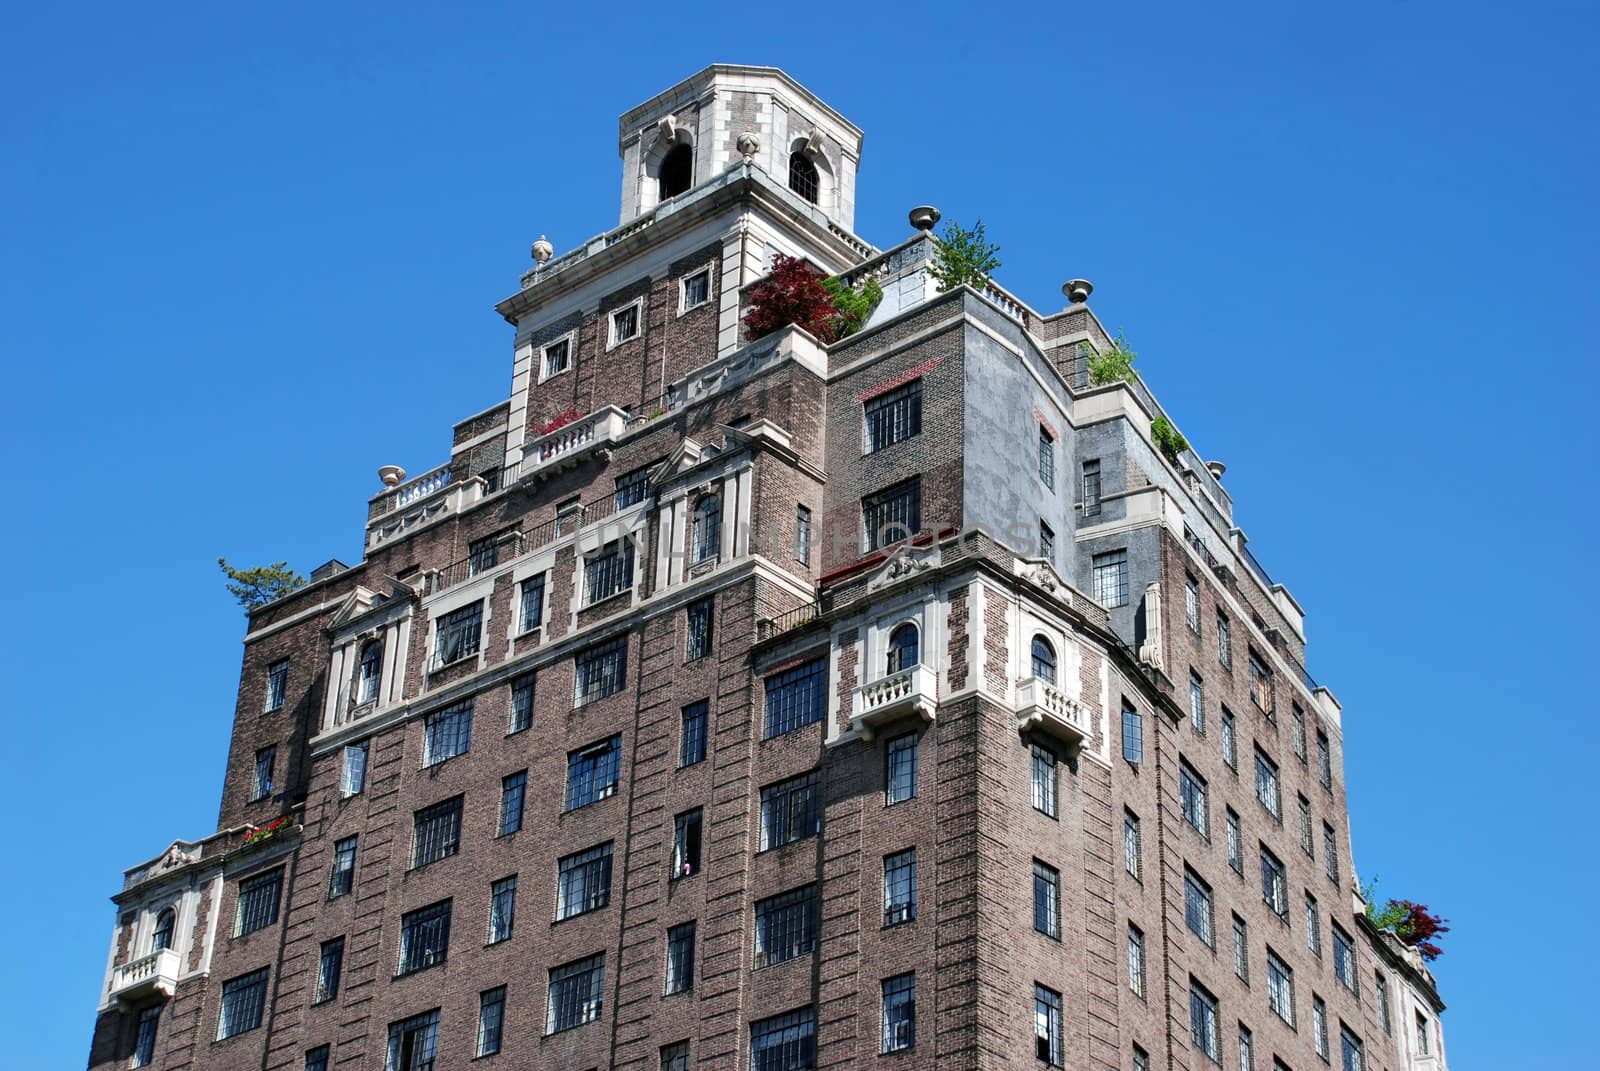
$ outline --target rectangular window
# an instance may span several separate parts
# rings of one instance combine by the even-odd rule
[[[558,859],[558,883],[555,921],[560,921],[608,906],[612,881],[612,844],[608,842],[601,845]]]
[[[1300,840],[1301,846],[1308,856],[1315,858],[1313,835],[1313,822],[1310,802],[1304,795],[1297,795],[1300,830]]]
[[[1240,823],[1239,815],[1230,806],[1226,811],[1225,819],[1226,831],[1226,849],[1228,865],[1241,876],[1243,875],[1242,850]]]
[[[305,1056],[304,1071],[328,1071],[330,1056],[330,1046],[325,1044],[306,1051]]]
[[[693,661],[711,654],[713,634],[713,598],[707,597],[690,604],[686,610],[686,640],[685,661]]]
[[[1122,711],[1122,751],[1124,760],[1136,764],[1142,762],[1143,750],[1142,715],[1125,702]]]
[[[1038,430],[1038,464],[1039,478],[1048,490],[1055,491],[1055,441],[1049,430],[1041,423]]]
[[[439,668],[476,655],[480,646],[483,604],[479,601],[448,613],[439,618],[436,624],[433,668]]]
[[[616,346],[633,338],[639,333],[639,305],[635,303],[613,312],[610,318],[610,346]]]
[[[1319,780],[1323,787],[1331,791],[1332,785],[1331,750],[1329,738],[1325,732],[1319,729],[1316,734],[1317,755]]]
[[[614,509],[620,511],[645,500],[651,493],[652,487],[649,479],[651,467],[647,466],[618,477],[615,479]]]
[[[389,1025],[385,1071],[434,1071],[440,1010],[435,1010]]]
[[[914,920],[916,912],[916,850],[912,848],[884,857],[884,926],[890,926]]]
[[[411,869],[420,868],[459,852],[463,797],[457,796],[414,812]]]
[[[1128,604],[1129,586],[1128,563],[1126,549],[1094,555],[1092,559],[1092,572],[1094,596],[1095,600],[1108,608],[1120,607]]]
[[[692,991],[694,982],[694,967],[696,936],[696,923],[688,922],[670,928],[667,933],[667,945],[665,994],[672,994]]]
[[[889,742],[886,755],[885,770],[885,805],[891,805],[915,798],[917,790],[917,736],[913,733],[900,736]]]
[[[921,530],[921,507],[920,478],[914,477],[861,500],[864,532],[864,551],[870,552],[911,537]]]
[[[1240,1022],[1238,1034],[1239,1060],[1239,1071],[1254,1071],[1254,1060],[1253,1035],[1249,1028]]]
[[[815,1065],[815,1012],[810,1006],[800,1010],[751,1022],[750,1028],[751,1050],[750,1065],[751,1071],[811,1071]]]
[[[771,738],[823,720],[826,709],[826,681],[827,663],[825,658],[818,658],[766,678],[764,683],[765,701],[764,738]]]
[[[1308,892],[1305,895],[1305,917],[1306,941],[1308,950],[1320,958],[1322,954],[1322,948],[1320,932],[1320,908],[1315,896]]]
[[[585,748],[569,752],[567,757],[568,769],[565,797],[564,810],[571,811],[616,794],[619,779],[621,750],[621,736],[617,735]]]
[[[671,876],[675,879],[689,877],[699,872],[702,864],[701,852],[702,846],[702,810],[697,808],[676,816],[674,822],[674,844]]]
[[[660,1071],[691,1071],[690,1048],[688,1041],[681,1041],[661,1047],[660,1053]]]
[[[1191,724],[1196,734],[1205,735],[1206,725],[1203,685],[1203,680],[1191,670],[1189,681],[1189,711]]]
[[[1060,878],[1057,870],[1036,859],[1033,862],[1033,918],[1035,930],[1055,939],[1060,939]]]
[[[1287,881],[1285,868],[1281,861],[1263,845],[1260,850],[1261,879],[1264,901],[1281,917],[1287,919],[1288,915]]]
[[[1091,459],[1083,462],[1081,468],[1083,511],[1085,518],[1101,516],[1101,465],[1099,459]]]
[[[532,673],[526,673],[512,680],[510,691],[510,713],[508,725],[508,735],[524,731],[532,726],[536,676]]]
[[[681,311],[688,311],[706,303],[710,296],[710,269],[703,269],[684,278],[683,284]]]
[[[1380,969],[1374,972],[1374,985],[1380,1025],[1385,1034],[1393,1036],[1392,1019],[1387,980]]]
[[[815,885],[807,886],[757,902],[755,906],[755,966],[759,968],[775,965],[803,956],[808,956],[814,951],[816,908]]]
[[[1249,984],[1248,926],[1244,919],[1234,913],[1232,917],[1233,949],[1234,967],[1237,978]]]
[[[1293,974],[1291,968],[1269,948],[1267,952],[1267,983],[1270,1009],[1285,1023],[1293,1028],[1295,1021],[1293,987]]]
[[[522,580],[519,586],[519,633],[525,633],[542,626],[544,611],[545,575],[541,574]]]
[[[1274,685],[1272,672],[1253,650],[1249,655],[1248,661],[1251,680],[1250,685],[1250,693],[1252,701],[1257,708],[1270,717],[1274,712]]]
[[[552,1034],[577,1027],[600,1018],[604,986],[604,952],[550,970],[549,977],[546,1034]]]
[[[269,712],[281,709],[286,701],[286,688],[290,662],[286,660],[279,660],[268,666],[266,702],[265,710]]]
[[[1221,710],[1221,738],[1223,759],[1226,765],[1231,769],[1236,771],[1238,762],[1236,726],[1234,715],[1224,705]]]
[[[1062,1023],[1062,1002],[1060,993],[1035,983],[1036,1058],[1052,1067],[1064,1067]]]
[[[1128,927],[1127,944],[1127,965],[1130,991],[1141,999],[1146,999],[1145,959],[1145,945],[1143,932],[1131,922]]]
[[[397,974],[403,975],[443,963],[447,957],[452,906],[450,899],[402,915],[399,957]]]
[[[469,542],[468,573],[469,577],[478,575],[498,565],[499,561],[499,541],[501,537],[496,535]]]
[[[466,753],[470,748],[473,707],[470,699],[454,707],[427,715],[424,720],[424,741],[422,766],[426,768]]]
[[[922,382],[920,378],[867,401],[864,408],[865,441],[864,453],[869,454],[919,434],[921,429],[922,401]]]
[[[1296,702],[1292,707],[1292,734],[1294,754],[1305,764],[1307,758],[1307,743],[1305,717],[1304,713]]]
[[[1347,1027],[1341,1023],[1341,1071],[1365,1071],[1364,1050],[1362,1041]]]
[[[527,780],[527,771],[521,771],[503,777],[499,819],[499,835],[504,836],[518,832],[522,826]]]
[[[816,770],[763,788],[761,794],[761,825],[759,849],[763,851],[782,846],[816,834],[820,832],[822,811],[819,791],[820,775]]]
[[[268,967],[224,982],[222,987],[221,1004],[216,1039],[221,1040],[258,1028],[263,1020],[267,993]]]
[[[1124,860],[1126,872],[1137,879],[1141,877],[1142,869],[1142,851],[1139,818],[1130,810],[1125,809],[1123,834]]]
[[[1180,760],[1179,775],[1181,809],[1186,821],[1203,836],[1209,838],[1208,791],[1206,783],[1187,763]]]
[[[1209,947],[1215,948],[1213,921],[1213,895],[1210,886],[1191,870],[1185,867],[1185,919],[1187,928],[1198,937]]]
[[[255,751],[252,786],[251,803],[268,797],[273,793],[276,746],[269,746]]]
[[[139,1014],[131,1066],[137,1068],[148,1066],[153,1061],[162,1004],[155,1004],[142,1009]]]
[[[514,933],[517,884],[517,876],[511,876],[492,883],[487,943],[492,944],[509,939]]]
[[[277,922],[283,875],[283,870],[279,868],[264,874],[242,880],[239,885],[234,932],[235,937],[243,936],[273,925]]]
[[[1054,555],[1055,535],[1053,530],[1042,517],[1039,521],[1039,556],[1054,563]]]
[[[1220,664],[1225,668],[1231,670],[1232,661],[1231,656],[1231,627],[1229,618],[1222,612],[1218,610],[1217,621],[1218,643],[1218,655]]]
[[[626,676],[627,636],[622,635],[581,651],[575,658],[575,688],[574,707],[577,708],[621,692],[624,688]]]
[[[1277,765],[1258,748],[1255,752],[1256,778],[1256,795],[1261,804],[1276,819],[1281,819],[1281,794]]]
[[[352,893],[356,863],[358,838],[352,836],[335,842],[328,894],[330,900]]]
[[[498,1053],[501,1047],[506,988],[502,986],[481,993],[477,1036],[476,1055],[481,1057]]]
[[[585,558],[584,563],[585,605],[591,605],[630,589],[633,585],[634,548],[631,540],[623,538],[606,545],[598,553]]]
[[[345,746],[342,753],[341,774],[341,797],[347,798],[364,793],[370,741],[364,740],[359,742]]]
[[[681,709],[679,767],[686,767],[702,762],[706,757],[709,705],[708,700],[700,700]]]
[[[795,533],[795,556],[801,563],[809,566],[811,562],[811,511],[805,506],[799,505],[796,510]]]
[[[335,998],[338,994],[341,975],[344,949],[344,937],[339,937],[321,943],[317,981],[314,994],[313,1003],[321,1003]]]
[[[1321,997],[1313,994],[1313,1031],[1315,1048],[1318,1055],[1326,1061],[1329,1056],[1329,1045],[1326,1003]]]
[[[1150,1071],[1150,1059],[1148,1053],[1136,1044],[1133,1047],[1133,1071]]]
[[[1336,977],[1351,993],[1359,996],[1359,983],[1355,950],[1352,938],[1335,923],[1332,928],[1334,954],[1333,958]]]
[[[1431,1055],[1431,1032],[1428,1020],[1421,1012],[1416,1012],[1415,1017],[1415,1035],[1417,1052],[1421,1055]]]
[[[882,1052],[887,1053],[911,1050],[915,1043],[915,973],[905,973],[882,981]]]
[[[1185,617],[1186,623],[1191,631],[1197,635],[1201,632],[1200,617],[1200,598],[1198,582],[1194,576],[1186,574],[1185,579]]]
[[[1328,878],[1337,884],[1340,879],[1340,873],[1338,841],[1335,831],[1331,825],[1323,822],[1323,842],[1325,871]]]
[[[1190,990],[1191,1033],[1195,1048],[1215,1063],[1221,1064],[1218,1007],[1216,998],[1190,977]]]
[[[1032,804],[1035,809],[1052,818],[1058,817],[1058,768],[1055,754],[1039,744],[1031,744],[1031,782]]]
[[[562,338],[544,347],[542,351],[542,363],[541,380],[567,371],[570,367],[570,338]]]

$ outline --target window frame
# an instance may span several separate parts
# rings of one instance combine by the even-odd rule
[[[610,311],[607,317],[608,330],[607,334],[608,342],[606,348],[608,352],[629,342],[642,338],[644,327],[644,313],[643,296],[623,304]],[[619,335],[619,319],[632,313],[632,331],[624,336]]]
[[[539,371],[538,382],[542,383],[557,376],[571,372],[575,366],[576,330],[572,330],[539,346]],[[562,367],[551,369],[551,351],[562,346]]]
[[[679,299],[677,315],[681,316],[711,303],[713,298],[712,279],[712,268],[709,264],[683,274],[679,280]],[[691,303],[689,296],[691,283],[704,276],[705,286],[704,296]]]

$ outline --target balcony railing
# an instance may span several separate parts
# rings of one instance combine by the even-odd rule
[[[930,722],[934,719],[937,702],[936,675],[930,667],[920,664],[857,687],[854,691],[852,709],[852,727],[867,740],[871,740],[882,727],[907,718],[915,718]]]
[[[1088,709],[1079,701],[1069,696],[1055,685],[1036,677],[1030,677],[1017,681],[1017,724],[1019,731],[1030,731],[1048,736],[1064,744],[1073,751],[1079,748],[1092,736],[1092,724]]]
[[[175,991],[181,963],[180,956],[176,950],[168,948],[133,960],[115,968],[112,974],[109,995],[115,1000],[128,1002],[157,993],[170,998]]]
[[[536,474],[541,476],[568,466],[595,451],[606,448],[622,436],[627,428],[628,414],[616,406],[608,405],[588,415],[531,440],[525,446],[519,475],[525,478]]]

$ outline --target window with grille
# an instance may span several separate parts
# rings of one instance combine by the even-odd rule
[[[1136,764],[1142,762],[1143,752],[1143,736],[1142,715],[1124,701],[1122,712],[1122,748],[1125,761]]]
[[[1038,472],[1041,482],[1050,490],[1055,490],[1055,438],[1042,423],[1038,428]]]
[[[568,769],[564,810],[571,811],[614,795],[617,791],[621,756],[621,737],[617,735],[593,745],[568,753]]]
[[[286,687],[290,664],[289,660],[279,660],[269,665],[267,677],[266,711],[274,711],[282,708],[286,701]]]
[[[557,922],[608,906],[612,881],[612,843],[607,843],[561,858],[558,862],[558,883],[556,913],[555,918]]]
[[[671,877],[677,879],[689,877],[699,872],[701,867],[702,829],[702,811],[698,808],[675,816],[674,823],[674,839]]]
[[[632,339],[639,333],[639,304],[635,303],[611,313],[610,322],[611,329],[610,338],[610,345],[615,346]]]
[[[544,611],[545,575],[542,573],[523,580],[519,587],[519,633],[525,633],[542,626]]]
[[[1039,522],[1039,556],[1053,562],[1054,558],[1055,535],[1053,529],[1041,518]]]
[[[1226,765],[1236,771],[1238,763],[1236,725],[1234,715],[1223,705],[1221,712],[1221,739],[1223,758]]]
[[[1101,516],[1101,465],[1099,458],[1083,461],[1081,473],[1084,517],[1089,518]]]
[[[1365,1071],[1364,1049],[1362,1041],[1347,1027],[1341,1023],[1340,1037],[1341,1041],[1341,1071]]]
[[[1120,607],[1129,604],[1129,580],[1127,550],[1118,550],[1092,556],[1092,575],[1095,600],[1108,608]]]
[[[137,1068],[148,1066],[153,1060],[162,1004],[157,1004],[145,1008],[140,1011],[137,1023],[135,1043],[131,1066]]]
[[[1387,981],[1384,976],[1381,969],[1374,972],[1374,986],[1380,1026],[1386,1035],[1392,1035],[1392,1015],[1390,1005]]]
[[[1206,783],[1187,763],[1180,760],[1179,776],[1181,809],[1185,819],[1195,830],[1205,837],[1209,837],[1208,800],[1208,792]]]
[[[1058,815],[1058,768],[1055,753],[1037,743],[1031,745],[1031,782],[1032,804],[1035,809],[1054,819]]]
[[[400,947],[397,974],[403,975],[445,962],[448,949],[452,902],[446,900],[402,915]]]
[[[356,863],[358,839],[355,835],[335,842],[328,894],[330,900],[352,893]]]
[[[1258,748],[1255,752],[1256,778],[1256,793],[1259,801],[1274,818],[1281,818],[1281,793],[1277,765]]]
[[[690,1052],[690,1045],[688,1041],[680,1041],[662,1047],[660,1051],[660,1071],[691,1071]]]
[[[274,771],[276,750],[276,746],[269,746],[255,751],[253,772],[251,802],[263,800],[271,795],[274,787]]]
[[[517,876],[511,876],[492,883],[487,942],[493,944],[510,938],[514,933],[517,884]]]
[[[815,927],[816,907],[815,886],[809,885],[795,890],[759,901],[755,904],[755,964],[757,968],[771,966],[811,954],[815,946]]]
[[[1054,648],[1043,635],[1035,635],[1030,644],[1031,667],[1032,676],[1051,685],[1056,685],[1057,660]]]
[[[304,1071],[328,1071],[330,1055],[330,1045],[322,1045],[306,1051],[305,1058]]]
[[[1331,791],[1332,783],[1331,750],[1330,742],[1326,733],[1319,729],[1316,734],[1319,781],[1324,788]]]
[[[1340,879],[1339,857],[1337,836],[1332,826],[1324,821],[1323,826],[1323,842],[1325,871],[1328,878],[1337,884]]]
[[[755,1021],[750,1024],[751,1071],[810,1071],[815,1065],[816,1052],[815,1037],[815,1012],[810,1006],[796,1011]]]
[[[588,648],[575,657],[575,707],[580,707],[621,692],[624,686],[626,675],[627,635],[623,635]]]
[[[770,850],[820,833],[822,818],[819,771],[812,771],[763,788],[761,794],[761,817],[760,850]]]
[[[1337,979],[1354,994],[1360,995],[1354,944],[1351,937],[1336,924],[1332,928],[1334,969]]]
[[[508,727],[508,735],[523,731],[531,727],[533,718],[533,707],[535,692],[535,674],[529,672],[512,680],[510,691],[510,711]]]
[[[1270,716],[1274,713],[1274,689],[1273,674],[1257,654],[1253,651],[1247,656],[1250,675],[1250,693],[1253,704],[1262,712]]]
[[[705,657],[711,653],[713,638],[714,601],[712,597],[707,597],[690,604],[686,610],[686,640],[685,661],[692,661]]]
[[[884,857],[884,925],[889,926],[911,921],[916,915],[917,878],[916,871],[916,849],[910,848]]]
[[[818,658],[768,677],[764,681],[765,718],[764,738],[772,738],[824,719],[826,708],[825,692],[827,663],[825,658]]]
[[[585,559],[584,568],[586,605],[591,605],[620,593],[631,588],[633,584],[633,545],[630,539],[623,538],[608,544],[597,554]]]
[[[550,970],[549,977],[546,1033],[551,1034],[574,1028],[599,1019],[601,1014],[604,983],[604,954],[600,953]]]
[[[1055,939],[1060,939],[1060,882],[1059,871],[1036,859],[1033,862],[1033,924],[1036,931]]]
[[[1315,855],[1313,836],[1313,823],[1310,801],[1302,795],[1297,795],[1300,830],[1300,841],[1302,849],[1306,854],[1314,859]]]
[[[469,543],[468,576],[476,576],[499,564],[499,546],[500,534],[475,540]]]
[[[1322,954],[1322,949],[1320,925],[1320,908],[1315,896],[1308,892],[1305,895],[1305,916],[1306,942],[1308,950],[1320,958]]]
[[[891,805],[915,798],[917,790],[917,738],[914,733],[900,736],[889,742],[886,755],[885,790],[885,804]]]
[[[653,466],[648,466],[617,477],[615,483],[614,508],[619,511],[645,500],[651,494],[650,472]]]
[[[385,1071],[434,1071],[440,1010],[435,1009],[429,1012],[389,1025]]]
[[[506,989],[502,986],[480,993],[480,999],[476,1051],[476,1056],[485,1056],[498,1053],[501,1048]]]
[[[570,368],[570,338],[562,338],[544,347],[542,351],[542,365],[541,380],[565,372]]]
[[[1226,849],[1228,865],[1239,875],[1243,876],[1242,845],[1239,815],[1230,807],[1226,811],[1225,821],[1226,827]]]
[[[1286,871],[1282,862],[1269,850],[1263,845],[1260,850],[1261,879],[1264,901],[1281,917],[1287,918],[1289,909],[1288,903]]]
[[[527,780],[526,770],[503,777],[499,819],[499,835],[504,836],[520,831],[522,826]]]
[[[1249,1028],[1240,1023],[1238,1033],[1239,1071],[1254,1071],[1253,1046],[1253,1035]]]
[[[1130,991],[1141,999],[1146,997],[1145,960],[1145,944],[1143,932],[1131,922],[1128,927],[1127,944],[1127,965]]]
[[[341,776],[341,795],[346,798],[360,794],[364,792],[370,741],[365,740],[345,746],[342,753]]]
[[[473,708],[471,699],[459,705],[427,715],[424,720],[423,768],[429,767],[466,753],[470,749]]]
[[[1217,618],[1218,644],[1218,655],[1220,664],[1225,668],[1230,669],[1232,664],[1231,653],[1231,627],[1229,618],[1219,610]]]
[[[1266,953],[1269,1008],[1283,1021],[1293,1028],[1295,1022],[1293,988],[1293,973],[1291,968],[1269,948]]]
[[[684,278],[681,305],[682,311],[688,311],[706,303],[710,296],[710,269],[703,269]]]
[[[1191,670],[1189,681],[1189,709],[1191,726],[1197,735],[1204,735],[1206,726],[1203,680]]]
[[[321,1003],[335,998],[338,994],[341,975],[344,950],[344,937],[339,937],[321,943],[317,981],[313,1001],[315,1003]]]
[[[1313,1027],[1314,1043],[1317,1054],[1326,1061],[1329,1055],[1327,1014],[1325,1001],[1319,996],[1313,994]]]
[[[1191,631],[1198,635],[1201,631],[1200,616],[1200,599],[1198,581],[1191,575],[1186,574],[1185,581],[1185,620]]]
[[[1139,818],[1130,810],[1125,809],[1123,833],[1124,862],[1126,872],[1138,880],[1142,876],[1142,853],[1141,834]]]
[[[283,875],[282,867],[269,872],[242,880],[239,885],[234,932],[234,937],[243,936],[273,925],[277,922]]]
[[[478,654],[480,642],[483,607],[479,601],[442,615],[436,622],[434,667],[439,668]]]
[[[1064,1066],[1062,1023],[1062,1002],[1060,993],[1035,983],[1035,1014],[1036,1058],[1052,1067]]]
[[[682,708],[681,713],[679,766],[685,767],[697,764],[706,758],[709,709],[708,700],[701,700]]]
[[[882,1052],[887,1053],[911,1050],[915,1043],[915,973],[905,973],[885,980],[881,983],[882,995]]]
[[[809,566],[811,561],[811,511],[806,506],[797,506],[795,528],[795,556],[801,563]]]
[[[382,640],[370,640],[363,645],[360,653],[357,688],[357,703],[366,703],[377,700],[380,686],[384,651]]]
[[[1191,1031],[1194,1047],[1215,1063],[1221,1064],[1218,1007],[1216,998],[1191,977],[1189,982],[1190,992]]]
[[[222,1040],[258,1028],[263,1022],[267,991],[269,968],[263,968],[254,972],[225,981],[222,988],[217,1040]]]
[[[790,155],[789,166],[789,186],[791,190],[813,204],[818,203],[820,192],[820,177],[816,165],[802,152],[796,152]]]
[[[921,507],[920,477],[914,477],[861,500],[866,551],[873,551],[911,537],[921,530]]]
[[[412,856],[411,868],[416,869],[455,854],[459,851],[463,796],[456,796],[414,812]]]
[[[1234,913],[1232,920],[1233,954],[1235,972],[1238,978],[1249,985],[1248,926],[1244,919]]]
[[[722,507],[719,495],[711,494],[703,496],[696,501],[691,518],[691,562],[696,563],[716,559],[720,553]]]
[[[667,954],[665,988],[666,995],[691,991],[694,983],[694,967],[696,936],[696,923],[688,922],[669,928],[667,935]]]
[[[1185,868],[1184,886],[1185,892],[1185,920],[1187,928],[1204,942],[1209,947],[1215,947],[1213,920],[1213,894],[1210,886],[1191,870]]]

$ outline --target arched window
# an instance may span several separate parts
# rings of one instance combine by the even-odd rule
[[[664,201],[687,191],[692,186],[693,170],[693,150],[689,144],[678,144],[668,152],[661,161],[658,171],[658,180],[659,200]]]
[[[383,658],[383,643],[378,640],[371,640],[362,646],[359,665],[358,702],[363,703],[374,700],[378,697]]]
[[[692,525],[692,560],[696,563],[717,558],[720,548],[720,527],[721,513],[720,496],[711,494],[703,497],[695,504]]]
[[[789,188],[813,204],[819,203],[820,179],[817,167],[804,153],[796,152],[791,155],[789,162]]]
[[[1049,642],[1041,635],[1033,637],[1031,650],[1032,676],[1055,686],[1057,664],[1055,651]]]
[[[886,673],[892,674],[919,664],[919,635],[917,627],[908,621],[898,626],[890,632],[887,659]]]
[[[169,908],[161,911],[157,918],[151,941],[151,953],[159,952],[172,947],[175,924],[175,912]]]

